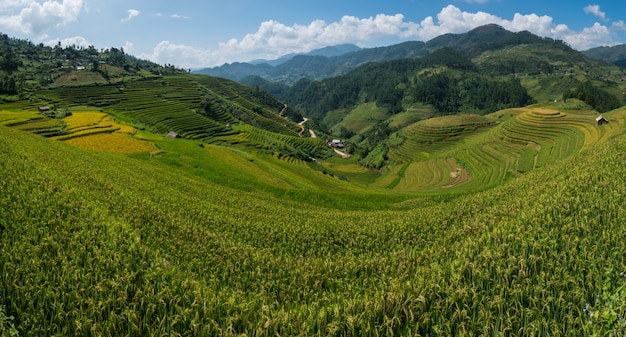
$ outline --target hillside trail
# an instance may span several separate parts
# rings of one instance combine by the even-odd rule
[[[351,155],[339,150],[335,148],[333,148],[334,152],[335,152],[340,155],[343,159],[346,159],[351,157]]]
[[[335,148],[333,148],[334,152],[335,152],[343,158],[346,159],[351,157],[351,155],[339,150]],[[303,133],[305,129],[303,125],[305,123],[309,120],[308,118],[304,117],[303,116],[303,121],[297,124],[300,126],[301,130],[299,133],[299,136],[302,137],[302,133]],[[309,130],[311,138],[317,138],[317,136],[314,130],[310,129]]]
[[[309,120],[308,118],[304,117],[303,116],[303,121],[299,122],[298,124],[301,130],[300,131],[298,134],[301,138],[302,137],[302,133],[305,131],[304,124],[305,123]]]
[[[285,103],[283,107],[279,112],[278,115],[282,117],[284,117],[283,115],[285,111],[288,107],[287,103],[286,105]]]

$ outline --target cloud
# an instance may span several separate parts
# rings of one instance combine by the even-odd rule
[[[8,16],[0,16],[0,25],[15,30],[31,35],[39,35],[52,28],[65,25],[71,22],[76,21],[83,7],[83,0],[64,0],[61,2],[51,0],[40,3],[35,1],[13,0],[4,1],[0,4],[0,8],[22,8],[18,15]]]
[[[174,19],[190,19],[190,17],[185,15],[177,14],[166,15],[162,13],[157,13],[156,16],[159,17],[168,17]]]
[[[0,0],[0,11],[4,11],[15,8],[19,8],[29,4],[33,0]]]
[[[604,20],[606,17],[606,13],[600,10],[600,6],[595,4],[593,5],[589,5],[584,8],[584,12],[588,14],[591,14]]]
[[[175,64],[184,67],[214,66],[233,61],[245,61],[258,58],[273,59],[289,53],[306,52],[316,48],[343,43],[352,43],[364,46],[377,44],[381,41],[394,40],[420,40],[425,41],[447,33],[462,33],[486,24],[497,24],[508,30],[516,32],[527,30],[537,35],[566,41],[574,48],[582,50],[601,45],[612,45],[615,31],[626,29],[624,22],[616,22],[610,27],[597,23],[580,31],[574,31],[566,25],[555,23],[552,17],[517,13],[509,20],[484,12],[465,12],[451,4],[441,10],[435,17],[429,16],[418,23],[406,20],[402,14],[391,15],[381,14],[367,18],[344,16],[338,21],[330,23],[320,20],[313,21],[307,25],[288,25],[272,20],[262,22],[257,31],[246,35],[240,39],[233,39],[220,43],[216,50],[202,49],[164,41],[158,44],[151,53],[142,56],[155,62]]]
[[[202,50],[189,46],[177,44],[174,44],[168,41],[161,41],[154,49],[151,54],[142,54],[137,56],[140,58],[147,59],[160,64],[173,64],[177,66],[186,68],[202,66],[203,65],[208,64],[209,60],[218,59],[221,57],[217,54],[208,50]]]
[[[125,22],[132,20],[135,17],[139,16],[140,12],[139,10],[134,9],[130,9],[126,12],[128,12],[128,16],[120,21]]]
[[[128,41],[126,41],[123,47],[122,47],[125,53],[132,53],[132,52],[134,45],[134,44]]]
[[[74,45],[74,46],[87,48],[91,45],[88,40],[81,36],[75,36],[77,37],[72,37],[60,39],[51,39],[43,43],[46,45],[50,46],[54,46],[58,44],[58,42],[61,42],[61,45],[64,47],[70,46]]]

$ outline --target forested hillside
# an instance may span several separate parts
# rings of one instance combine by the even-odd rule
[[[346,74],[316,81],[305,78],[290,86],[268,81],[258,76],[247,77],[245,82],[265,89],[301,111],[308,117],[320,121],[320,129],[335,137],[349,140],[349,150],[361,158],[360,164],[379,169],[390,163],[389,150],[404,138],[392,135],[399,134],[405,125],[393,121],[400,119],[414,122],[433,117],[460,114],[486,115],[503,109],[525,106],[534,103],[565,102],[573,98],[582,103],[579,108],[583,109],[587,106],[601,114],[624,105],[626,87],[623,80],[626,76],[625,71],[615,66],[589,58],[560,41],[540,37],[527,32],[511,33],[496,25],[487,25],[463,34],[448,34],[429,41],[418,47],[426,54],[416,57],[364,64]],[[373,114],[363,114],[368,108]]]

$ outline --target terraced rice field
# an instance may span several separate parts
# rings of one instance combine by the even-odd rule
[[[486,117],[448,117],[436,118],[415,123],[402,131],[405,141],[399,146],[390,150],[389,157],[397,163],[407,163],[402,166],[397,166],[373,185],[404,191],[416,190],[423,191],[432,191],[444,189],[455,189],[469,190],[495,186],[511,176],[549,165],[604,141],[614,132],[622,127],[624,122],[623,118],[608,118],[613,122],[599,127],[595,121],[596,114],[581,112],[566,112],[536,107],[517,109],[504,121],[497,124],[498,117],[505,116],[503,112]]]
[[[329,156],[330,152],[324,141],[318,138],[307,138],[292,136],[278,134],[249,126],[246,126],[241,132],[234,136],[228,138],[231,143],[244,143],[248,145],[253,146],[259,149],[274,151],[280,149],[286,149],[290,151],[304,151],[311,154],[317,158],[324,158]]]
[[[45,117],[38,113],[30,111],[21,111],[17,112],[9,111],[0,111],[0,125],[9,126],[24,131],[26,131],[48,137],[63,134],[63,129],[65,125],[62,121]]]
[[[55,137],[53,139],[61,140],[67,143],[78,147],[95,150],[119,153],[128,153],[151,152],[156,151],[152,143],[133,138],[135,128],[112,121],[110,116],[105,113],[92,111],[85,111],[83,112],[76,112],[64,119],[66,126],[64,135]]]

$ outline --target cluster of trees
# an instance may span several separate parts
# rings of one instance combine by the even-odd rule
[[[14,95],[18,93],[18,86],[14,77],[5,75],[0,77],[0,94],[10,95]]]
[[[376,102],[377,106],[387,108],[390,115],[403,111],[406,103],[420,102],[430,104],[434,107],[436,113],[441,115],[462,112],[490,113],[499,109],[526,105],[532,102],[532,98],[516,78],[502,80],[495,77],[482,76],[466,56],[450,48],[442,48],[420,59],[405,59],[365,65],[346,75],[327,79],[321,81],[301,80],[293,86],[282,99],[293,103],[311,117],[321,119],[327,111],[342,108],[348,108],[363,102]]]
[[[363,140],[359,144],[358,148],[354,149],[354,153],[358,155],[362,158],[359,162],[362,165],[375,169],[380,169],[386,164],[388,159],[387,154],[389,149],[385,141],[390,137],[392,133],[398,130],[390,126],[388,122],[379,122],[362,135]]]
[[[606,112],[620,107],[622,103],[618,98],[599,88],[594,86],[589,80],[580,84],[574,89],[567,91],[563,94],[563,99],[566,100],[569,98],[576,98],[588,104],[599,112]]]
[[[489,113],[506,108],[523,106],[533,103],[532,98],[517,78],[512,77],[507,80],[499,80],[482,76],[467,74],[460,78],[456,77],[444,72],[421,77],[417,81],[413,91],[413,98],[417,101],[424,102],[432,105],[438,114],[449,114],[461,112],[470,112],[482,114]]]

